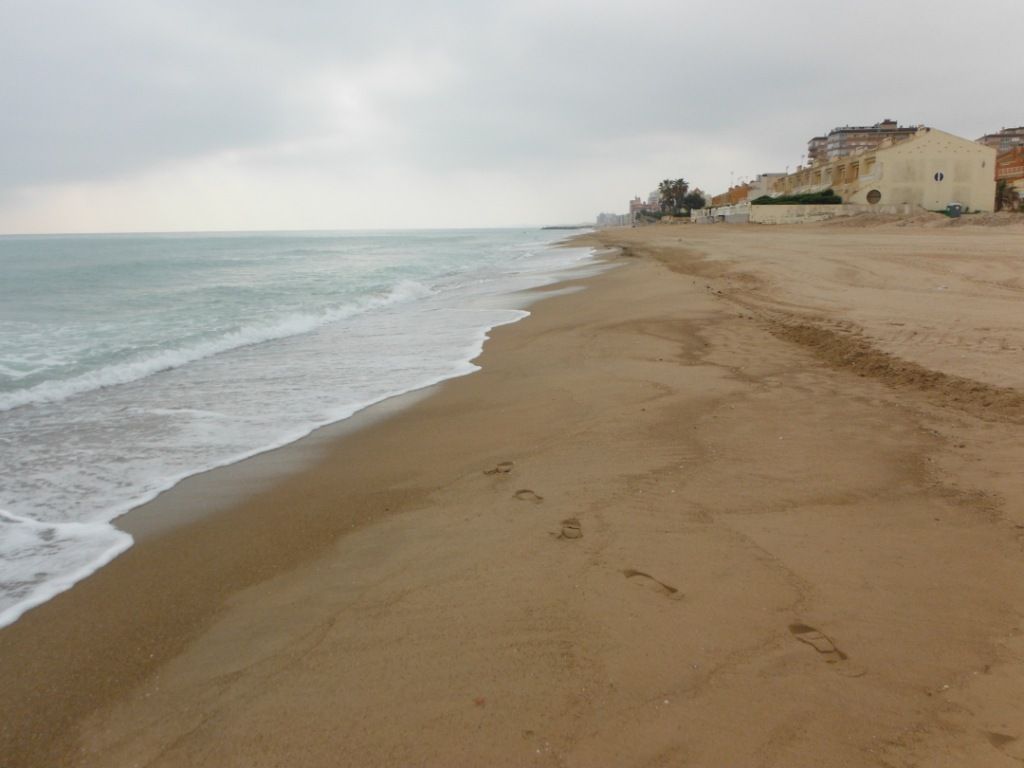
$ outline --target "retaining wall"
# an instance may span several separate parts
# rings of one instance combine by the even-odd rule
[[[911,215],[917,207],[910,204],[886,205],[851,204],[840,204],[836,205],[750,205],[749,218],[750,223],[774,224],[810,223],[838,217],[846,217],[864,213]]]

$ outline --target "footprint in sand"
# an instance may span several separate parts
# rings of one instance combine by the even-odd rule
[[[1002,751],[1008,746],[1012,744],[1018,740],[1017,737],[998,732],[990,731],[985,731],[984,734],[992,745],[996,748]]]
[[[577,539],[582,538],[582,529],[580,521],[576,518],[570,518],[562,521],[560,531],[556,538],[563,539]]]
[[[644,583],[649,584],[654,587],[657,591],[672,599],[682,599],[683,595],[678,589],[657,579],[649,574],[635,569],[625,569],[622,572],[627,579],[639,578]]]
[[[857,677],[864,675],[865,670],[854,667],[848,663],[849,657],[840,649],[836,645],[832,639],[816,628],[800,623],[789,624],[789,631],[799,641],[811,647],[824,658],[827,664],[836,665],[836,669],[846,676]]]
[[[521,501],[527,501],[535,503],[540,503],[544,498],[530,489],[519,489],[514,494],[514,498]]]
[[[504,461],[497,464],[494,468],[484,471],[485,475],[507,474],[511,472],[514,462],[510,461]]]

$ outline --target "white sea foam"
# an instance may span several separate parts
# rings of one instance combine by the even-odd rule
[[[13,623],[26,611],[50,599],[101,567],[132,545],[132,537],[106,523],[43,523],[0,510],[0,607],[0,627]]]

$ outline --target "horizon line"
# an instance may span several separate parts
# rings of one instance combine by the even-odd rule
[[[528,224],[476,227],[468,226],[444,227],[332,228],[288,229],[218,229],[196,230],[146,230],[42,232],[0,232],[0,238],[39,237],[129,236],[136,235],[192,235],[249,234],[349,233],[360,232],[400,232],[452,230],[458,231],[509,229],[543,229],[547,227],[564,227],[595,226],[594,222],[582,222],[575,224]]]

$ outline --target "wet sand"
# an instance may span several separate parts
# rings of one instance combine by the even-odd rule
[[[619,268],[585,281],[586,290],[539,303],[528,320],[496,330],[481,359],[482,372],[438,386],[412,404],[186,484],[157,501],[178,524],[154,527],[152,511],[135,516],[140,543],[94,576],[0,632],[0,764],[105,766],[414,765],[686,766],[1017,765],[1024,757],[1024,438],[1024,230],[681,226],[605,231],[589,240],[624,247]]]

